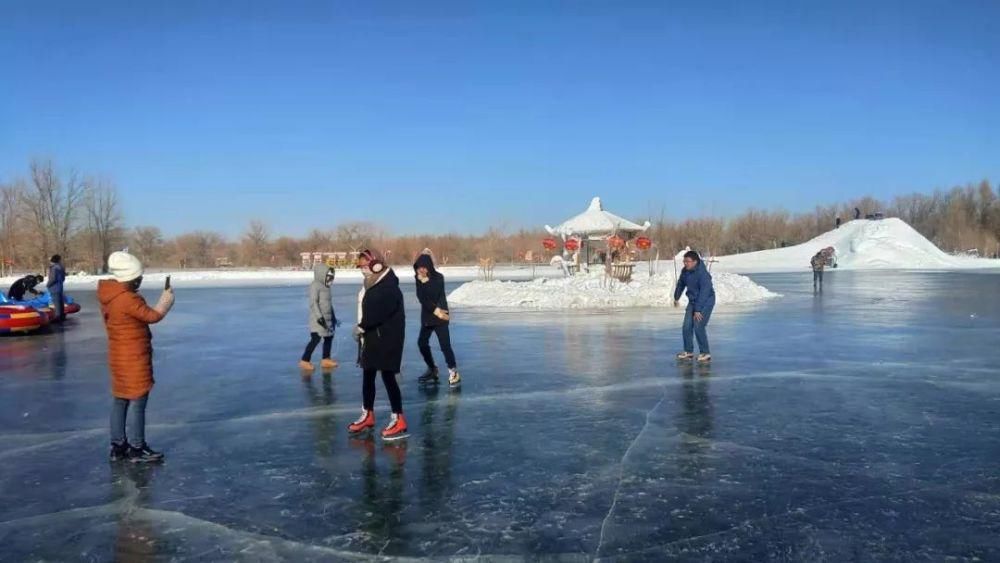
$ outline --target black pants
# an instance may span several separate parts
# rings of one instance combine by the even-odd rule
[[[425,326],[421,328],[418,339],[418,347],[425,362],[429,368],[435,368],[436,366],[430,347],[430,335],[436,333],[438,340],[445,358],[448,368],[454,370],[457,366],[456,359],[451,344],[450,337],[450,333],[448,325],[441,325],[439,326]]]
[[[401,392],[396,378],[396,374],[392,372],[381,371],[382,379],[388,395],[391,407],[393,413],[402,414],[402,401]],[[367,410],[373,410],[376,393],[375,382],[378,370],[365,370],[363,373],[363,407]]]
[[[310,337],[310,341],[307,345],[303,354],[302,360],[307,362],[311,361],[312,355],[321,338],[317,333],[313,332]],[[333,336],[328,337],[323,337],[323,359],[329,359],[331,355]]]
[[[816,286],[822,287],[823,283],[823,270],[813,270],[814,276],[813,278],[814,288],[818,287]]]

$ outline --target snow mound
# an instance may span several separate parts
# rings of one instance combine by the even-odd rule
[[[888,269],[915,269],[942,270],[976,268],[1000,268],[1000,261],[950,255],[944,252],[905,222],[897,218],[888,218],[881,220],[857,220],[846,223],[805,243],[795,246],[720,257],[713,268],[733,272],[764,272],[801,271],[809,268],[810,259],[817,252],[827,247],[835,247],[838,269],[857,270]]]
[[[539,279],[527,282],[477,281],[466,283],[453,291],[448,297],[449,304],[470,307],[521,308],[540,310],[584,309],[606,309],[648,307],[667,307],[672,305],[675,280],[673,273],[657,274],[653,276],[639,275],[630,283],[615,282],[608,284],[602,272],[565,278]],[[744,276],[729,273],[713,274],[717,305],[759,302],[779,296]],[[687,303],[684,296],[681,303]]]

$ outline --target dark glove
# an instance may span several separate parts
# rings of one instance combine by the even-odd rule
[[[317,319],[317,322],[322,328],[327,329],[329,328],[325,319],[326,318],[321,317]]]

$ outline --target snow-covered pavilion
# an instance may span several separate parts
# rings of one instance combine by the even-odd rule
[[[598,241],[604,242],[610,237],[616,235],[626,240],[630,239],[647,230],[652,225],[648,220],[641,225],[623,218],[604,209],[600,197],[594,197],[587,210],[571,218],[560,224],[555,228],[545,225],[545,229],[550,235],[559,237],[565,240],[572,237],[580,237],[584,258],[589,262],[590,252],[590,243]]]

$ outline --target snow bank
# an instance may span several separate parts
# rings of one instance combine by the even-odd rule
[[[628,284],[617,282],[607,284],[602,273],[593,273],[566,278],[548,279],[537,279],[529,282],[473,281],[460,286],[448,296],[449,304],[468,307],[524,308],[540,310],[581,309],[605,309],[643,307],[667,307],[672,305],[675,280],[673,273],[658,274],[652,277],[640,275]],[[717,300],[719,305],[758,302],[780,296],[738,274],[724,273],[713,276]],[[682,303],[686,303],[686,297],[682,297]]]
[[[802,271],[808,269],[811,257],[821,249],[833,246],[836,250],[838,269],[853,270],[894,269],[943,270],[975,268],[1000,268],[1000,260],[993,260],[949,255],[938,248],[930,241],[898,217],[881,220],[857,220],[846,223],[805,243],[790,247],[719,257],[713,267],[713,271],[746,272],[765,272]]]

